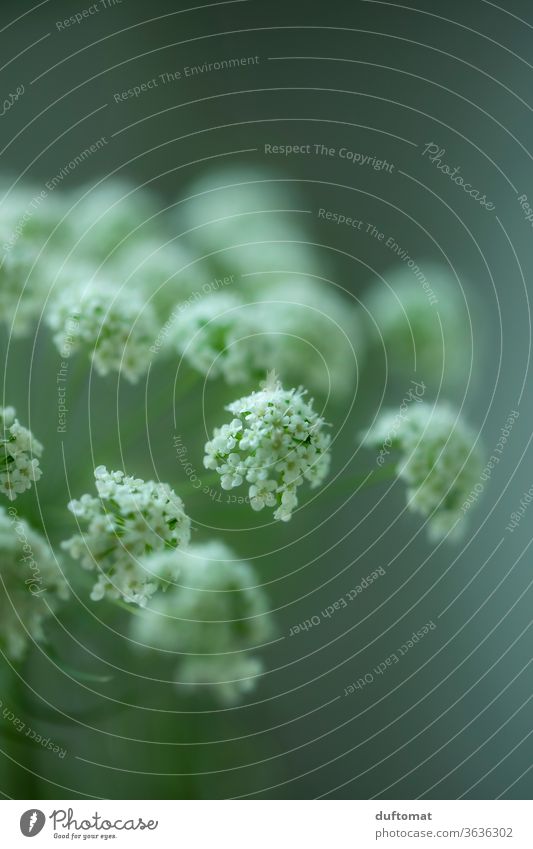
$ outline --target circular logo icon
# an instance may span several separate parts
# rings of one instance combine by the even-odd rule
[[[32,837],[40,833],[44,826],[46,821],[45,815],[41,810],[35,809],[30,809],[23,813],[20,819],[20,829],[23,835],[27,837]]]

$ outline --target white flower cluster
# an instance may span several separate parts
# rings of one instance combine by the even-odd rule
[[[257,381],[257,368],[274,367],[287,383],[302,382],[315,391],[337,398],[348,397],[353,389],[366,344],[357,308],[333,285],[320,278],[326,272],[297,211],[302,207],[293,183],[276,172],[256,167],[225,166],[203,176],[191,186],[187,200],[177,208],[181,229],[187,230],[187,236],[225,276],[232,271],[232,295],[242,308],[230,310],[225,299],[216,294],[208,302],[183,315],[177,340],[178,348],[198,370],[222,377],[230,384]],[[203,332],[187,323],[188,319],[206,323]]]
[[[256,291],[240,291],[236,283],[236,291],[211,294],[179,309],[172,333],[178,352],[197,370],[211,378],[222,376],[229,385],[257,382],[268,362],[287,382],[300,378],[322,393],[339,397],[354,389],[358,361],[363,351],[362,336],[356,310],[348,301],[310,278],[274,280],[267,276]]]
[[[219,168],[203,176],[189,187],[187,202],[180,205],[177,211],[180,229],[188,230],[189,238],[206,254],[210,254],[210,261],[226,274],[230,271],[240,274],[262,270],[278,271],[290,269],[311,271],[319,268],[316,252],[308,243],[308,235],[298,212],[301,202],[294,189],[294,185],[274,172],[266,169],[238,166]]]
[[[258,511],[266,507],[276,507],[273,518],[287,522],[298,504],[297,489],[306,479],[315,488],[323,481],[329,469],[330,457],[330,437],[324,431],[324,420],[313,410],[312,401],[307,401],[303,389],[285,390],[272,372],[263,388],[230,404],[225,408],[235,416],[230,423],[215,429],[213,439],[205,444],[204,467],[215,470],[220,475],[222,488],[227,490],[240,486],[245,480],[250,484],[249,493],[251,508]]]
[[[255,168],[224,168],[200,180],[185,203],[177,205],[185,233],[176,240],[150,192],[115,179],[71,192],[57,192],[24,214],[32,199],[31,192],[14,192],[0,217],[0,239],[7,243],[19,220],[24,222],[19,236],[0,267],[0,315],[15,335],[27,335],[42,311],[61,354],[86,348],[99,375],[118,371],[133,383],[147,371],[154,347],[169,356],[177,349],[196,370],[232,384],[255,383],[267,365],[277,370],[288,384],[301,381],[311,389],[334,396],[348,395],[355,382],[355,356],[362,352],[360,326],[355,308],[335,288],[304,274],[321,270],[298,216],[293,185],[272,172]],[[232,280],[231,294],[210,287],[220,274]],[[55,234],[42,255],[38,252],[58,224]]]
[[[52,265],[58,266],[58,250],[61,244],[61,234],[65,231],[60,227],[56,228],[66,212],[67,206],[64,194],[42,196],[42,188],[37,186],[13,187],[5,181],[0,184],[2,199],[0,209],[0,318],[7,326],[9,332],[18,337],[27,335],[42,312],[52,279],[50,272]]]
[[[144,294],[146,299],[153,303],[161,320],[166,320],[178,303],[187,299],[193,291],[201,292],[207,276],[202,273],[190,252],[181,241],[161,242],[154,237],[137,240],[119,253],[109,270],[120,284],[129,290],[134,289]]]
[[[259,324],[270,343],[271,350],[270,359],[262,362],[270,362],[287,382],[301,381],[316,391],[338,397],[353,395],[357,374],[363,363],[366,344],[358,312],[354,304],[331,284],[303,275],[286,275],[281,277],[266,275],[255,279],[256,290],[253,296],[259,301],[256,306]]]
[[[122,598],[126,601],[143,606],[156,590],[165,587],[177,576],[163,571],[148,571],[139,560],[150,553],[186,546],[190,538],[190,518],[185,514],[183,502],[167,484],[133,478],[120,471],[109,472],[104,466],[98,466],[94,471],[98,498],[87,494],[69,503],[69,509],[78,519],[87,524],[87,530],[62,543],[62,547],[87,570],[98,570],[98,577],[90,595],[93,600]]]
[[[214,540],[207,543],[192,545],[186,550],[153,555],[143,561],[147,571],[179,572],[179,583],[153,599],[148,610],[132,619],[132,638],[142,645],[183,654],[177,672],[177,681],[189,690],[196,685],[208,686],[224,702],[231,703],[253,688],[263,668],[260,659],[250,655],[249,650],[266,642],[272,633],[270,617],[263,592],[249,563],[237,560],[233,551],[220,541]]]
[[[1,185],[6,194],[0,208],[0,318],[15,336],[27,335],[44,309],[48,325],[57,331],[60,345],[64,322],[73,313],[87,310],[86,318],[81,325],[78,344],[93,345],[95,366],[101,374],[117,369],[122,357],[124,336],[132,332],[120,369],[132,381],[147,368],[149,358],[143,342],[151,344],[158,331],[152,306],[145,308],[146,300],[136,278],[125,296],[115,282],[122,277],[120,266],[124,264],[131,268],[131,262],[139,258],[145,242],[150,255],[157,234],[155,219],[158,208],[152,193],[119,180],[110,180],[97,186],[84,187],[73,192],[50,191],[43,199],[41,189],[33,187],[11,189],[7,184]],[[170,249],[148,257],[142,278],[158,285],[163,267],[174,275],[183,263],[182,252]],[[104,264],[106,272],[98,271],[104,282],[89,284],[95,273]],[[45,302],[55,288],[60,292],[49,305]],[[101,323],[104,339],[97,339]],[[180,295],[175,291],[174,304]]]
[[[101,375],[106,375],[113,371],[121,372],[130,382],[135,382],[147,370],[149,363],[149,349],[157,335],[158,323],[152,306],[146,303],[140,293],[117,288],[106,281],[93,279],[83,284],[74,285],[61,291],[51,304],[47,312],[47,323],[55,331],[54,342],[61,353],[67,346],[71,352],[84,347],[90,354],[96,370]]]
[[[0,408],[0,474],[0,493],[4,494],[12,501],[21,493],[31,488],[32,483],[38,481],[42,474],[39,464],[39,459],[43,451],[43,446],[35,438],[29,430],[19,424],[14,407]]]
[[[9,252],[22,246],[26,247],[30,245],[39,250],[46,244],[57,243],[61,237],[59,225],[68,209],[68,200],[65,193],[43,193],[43,187],[36,184],[14,185],[4,179],[0,184],[0,193],[2,197],[0,208],[0,230],[3,248]]]
[[[259,659],[244,652],[237,652],[219,657],[213,656],[201,656],[190,658],[185,658],[179,667],[177,685],[181,689],[185,687],[198,689],[203,686],[212,690],[221,702],[228,704],[234,704],[247,694],[255,689],[258,679],[264,671],[264,666]]]
[[[0,315],[7,328],[8,332],[15,337],[22,337],[29,333],[35,321],[40,315],[47,294],[47,281],[40,268],[33,266],[36,260],[37,252],[25,243],[4,255],[0,267]]]
[[[30,644],[44,639],[43,625],[57,608],[60,602],[68,598],[68,588],[52,552],[43,536],[33,529],[10,508],[8,512],[0,507],[0,647],[12,661],[17,661],[23,658]]]
[[[460,520],[463,516],[462,506],[480,477],[483,466],[482,453],[476,444],[476,433],[462,421],[456,411],[444,404],[432,406],[422,402],[410,408],[398,426],[398,417],[393,411],[383,413],[367,437],[370,444],[378,447],[393,434],[391,447],[400,450],[401,456],[397,468],[398,476],[408,484],[407,497],[409,509],[427,518],[429,537],[433,542],[446,537],[457,539],[463,535],[465,528],[460,526]]]
[[[89,185],[76,190],[76,197],[71,196],[72,209],[68,219],[70,242],[80,242],[76,249],[77,256],[86,256],[94,262],[105,260],[110,253],[120,248],[128,249],[142,238],[146,238],[156,231],[155,216],[158,210],[156,199],[146,188],[140,188],[121,179],[110,179],[95,186]]]
[[[471,361],[471,315],[458,281],[444,268],[429,263],[418,271],[424,278],[405,268],[394,269],[385,278],[389,286],[382,282],[373,286],[363,299],[367,310],[368,337],[372,342],[379,358],[386,354],[388,371],[396,380],[414,372],[427,382],[432,381],[449,385],[458,385],[469,372],[464,366]],[[481,331],[475,338],[481,338]]]
[[[173,330],[173,334],[178,352],[197,370],[211,378],[222,376],[230,384],[257,380],[264,371],[264,363],[272,361],[272,341],[264,332],[264,320],[256,305],[246,305],[235,294],[221,293],[208,295],[179,311]]]

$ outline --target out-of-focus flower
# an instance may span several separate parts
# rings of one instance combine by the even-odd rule
[[[69,234],[67,222],[68,202],[66,195],[60,192],[54,193],[37,186],[11,187],[5,181],[0,187],[2,198],[0,205],[0,317],[14,336],[23,336],[29,333],[42,312],[53,282],[55,270],[63,262],[63,256],[69,247]]]
[[[273,631],[264,594],[249,563],[237,560],[233,551],[220,541],[214,540],[204,544],[191,545],[188,549],[147,557],[143,562],[147,570],[171,572],[175,569],[179,574],[178,582],[164,594],[159,594],[150,601],[150,608],[132,620],[132,638],[145,646],[183,654],[177,670],[177,682],[186,685],[209,685],[221,701],[232,702],[253,688],[262,669],[262,663],[248,651],[266,642]]]
[[[243,652],[237,652],[217,657],[210,656],[186,657],[179,666],[176,675],[177,686],[182,689],[187,685],[187,690],[209,688],[224,704],[233,704],[237,702],[248,693],[254,690],[264,669],[263,664],[260,659]]]
[[[99,375],[106,375],[112,371],[119,372],[132,383],[147,371],[150,360],[149,349],[158,335],[158,324],[153,307],[145,301],[139,291],[119,289],[103,280],[90,279],[84,283],[74,282],[71,286],[61,290],[50,304],[46,313],[46,321],[55,332],[54,341],[60,353],[68,348],[70,353],[86,348]]]
[[[2,256],[0,268],[0,316],[9,333],[16,337],[26,336],[30,333],[43,308],[49,286],[49,280],[35,264],[39,252],[27,243],[14,248]]]
[[[331,284],[300,275],[288,275],[284,277],[265,275],[254,279],[260,286],[254,297],[260,302],[256,306],[263,331],[272,348],[271,364],[286,382],[301,381],[316,391],[339,398],[355,391],[358,370],[364,360],[365,342],[362,324],[356,306]]]
[[[192,254],[182,241],[174,241],[162,244],[154,238],[149,239],[139,239],[118,253],[110,269],[114,279],[127,289],[141,291],[154,305],[161,320],[166,320],[177,303],[185,301],[195,292],[199,295],[205,290],[209,291],[209,273],[202,264],[196,263]]]
[[[60,222],[68,212],[68,197],[63,193],[52,193],[43,187],[38,185],[12,186],[5,182],[0,187],[2,198],[0,205],[0,228],[2,253],[8,253],[16,249],[30,246],[40,250],[47,241],[50,246],[60,243],[66,233]]]
[[[238,275],[260,271],[317,271],[317,256],[303,222],[302,204],[292,182],[269,170],[256,167],[235,166],[212,171],[189,186],[188,199],[177,208],[181,228],[205,255],[212,254],[211,260],[224,273],[233,272]]]
[[[72,209],[68,217],[70,240],[77,256],[85,256],[96,263],[105,260],[114,249],[121,250],[133,245],[141,238],[146,238],[157,231],[157,218],[153,218],[158,212],[157,200],[147,188],[139,188],[120,179],[113,179],[95,186],[86,186],[76,191],[77,200],[71,196]]]
[[[18,517],[14,508],[0,508],[0,646],[10,660],[17,661],[23,658],[30,644],[45,639],[43,625],[58,607],[60,602],[68,598],[68,588],[60,569],[45,538],[29,526],[26,521]]]
[[[62,543],[62,547],[68,551],[74,559],[81,560],[82,568],[98,571],[98,577],[90,595],[93,600],[122,598],[126,601],[143,606],[158,588],[165,588],[178,575],[161,569],[150,571],[140,561],[145,555],[186,546],[190,538],[190,520],[184,510],[183,502],[167,484],[133,478],[120,471],[109,472],[103,465],[94,469],[98,498],[87,494],[69,503],[69,509],[79,521],[87,526],[87,530]]]
[[[411,269],[405,268],[395,269],[385,276],[388,286],[381,281],[373,285],[363,299],[367,311],[368,336],[373,344],[375,356],[383,356],[383,345],[387,358],[387,367],[392,377],[401,379],[416,372],[426,383],[455,385],[468,376],[472,353],[472,330],[470,324],[469,308],[458,281],[444,268],[430,264]]]
[[[31,488],[32,483],[38,481],[42,474],[39,464],[39,460],[44,448],[28,429],[19,424],[14,407],[0,408],[0,492],[8,497],[12,501],[21,493]]]
[[[369,444],[379,448],[388,439],[392,450],[396,449],[401,453],[396,472],[407,484],[407,501],[409,509],[427,518],[429,538],[434,541],[446,537],[454,540],[461,538],[465,531],[462,508],[473,488],[479,481],[483,465],[482,452],[476,443],[476,434],[460,417],[457,411],[444,404],[431,405],[421,402],[409,408],[400,422],[394,411],[383,412],[366,437]]]
[[[288,382],[302,381],[324,394],[339,398],[354,390],[364,346],[357,310],[348,300],[314,280],[289,277],[283,280],[261,277],[260,292],[246,292],[236,284],[231,291],[218,292],[186,301],[175,308],[172,336],[179,353],[186,358],[192,367],[211,378],[222,377],[229,384],[257,382],[267,365],[273,368]]]
[[[266,507],[276,507],[274,518],[287,522],[298,503],[297,488],[307,479],[313,488],[320,484],[328,472],[330,460],[330,436],[324,432],[324,420],[313,410],[312,401],[306,400],[303,389],[285,390],[272,372],[263,388],[230,404],[225,408],[235,416],[230,423],[215,429],[213,439],[205,444],[204,467],[217,471],[221,478],[221,487],[228,490],[240,486],[245,480],[250,484],[249,495],[252,509],[259,511]]]

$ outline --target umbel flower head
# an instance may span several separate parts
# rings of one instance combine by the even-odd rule
[[[262,669],[261,661],[249,653],[251,649],[264,643],[270,637],[272,629],[265,596],[249,563],[237,560],[233,551],[220,541],[214,540],[204,544],[191,545],[187,550],[151,555],[143,561],[147,571],[179,573],[179,581],[164,594],[157,594],[150,603],[150,609],[132,619],[132,636],[138,643],[170,652],[183,653],[177,671],[177,681],[190,691],[191,687],[202,685],[209,687],[221,701],[232,702],[253,688]]]
[[[47,323],[55,332],[54,341],[60,353],[66,351],[72,352],[84,348],[89,352],[97,372],[103,376],[112,371],[118,371],[131,382],[135,382],[147,370],[149,362],[149,349],[157,335],[158,326],[153,307],[145,302],[139,292],[119,289],[101,280],[92,280],[91,282],[67,287],[52,302],[47,312]]]
[[[103,465],[94,469],[98,498],[86,494],[68,504],[69,509],[79,521],[87,525],[87,530],[62,543],[62,547],[68,551],[74,559],[81,560],[82,568],[98,571],[98,577],[90,595],[93,600],[122,598],[128,602],[143,605],[157,589],[166,587],[176,575],[163,571],[150,571],[139,561],[144,555],[188,545],[190,537],[190,518],[185,514],[183,502],[167,484],[133,478],[120,471],[109,472]]]
[[[461,420],[457,412],[445,404],[432,405],[421,402],[409,408],[406,414],[400,419],[394,411],[383,413],[367,436],[369,443],[380,448],[385,444],[391,449],[400,450],[400,456],[397,469],[399,477],[408,484],[407,499],[409,509],[427,518],[429,538],[434,541],[447,537],[458,540],[466,529],[458,523],[464,512],[462,508],[473,488],[479,481],[483,465],[482,453],[476,444],[476,433]]]
[[[12,501],[21,493],[31,488],[32,483],[39,480],[42,474],[38,458],[42,456],[43,446],[35,438],[29,430],[19,424],[14,407],[0,408],[0,493],[4,494]]]
[[[307,401],[303,388],[285,390],[274,373],[270,373],[262,389],[230,404],[225,408],[235,416],[230,423],[215,429],[213,439],[205,444],[204,467],[215,470],[220,475],[222,488],[227,490],[240,486],[245,480],[250,484],[248,492],[252,509],[258,511],[266,507],[276,507],[273,518],[288,522],[298,502],[296,490],[306,479],[315,488],[323,481],[329,469],[330,457],[330,436],[324,432],[325,421],[314,411],[311,399]]]
[[[30,644],[44,639],[43,625],[56,609],[61,601],[69,598],[67,585],[45,538],[17,516],[16,510],[12,507],[7,511],[0,507],[0,647],[10,659],[16,661],[22,659]]]
[[[264,363],[272,358],[272,338],[264,334],[264,317],[256,305],[243,303],[238,296],[228,293],[216,293],[205,296],[193,303],[185,303],[178,310],[173,335],[178,352],[197,370],[211,378],[222,376],[229,385],[256,380],[264,371]]]

